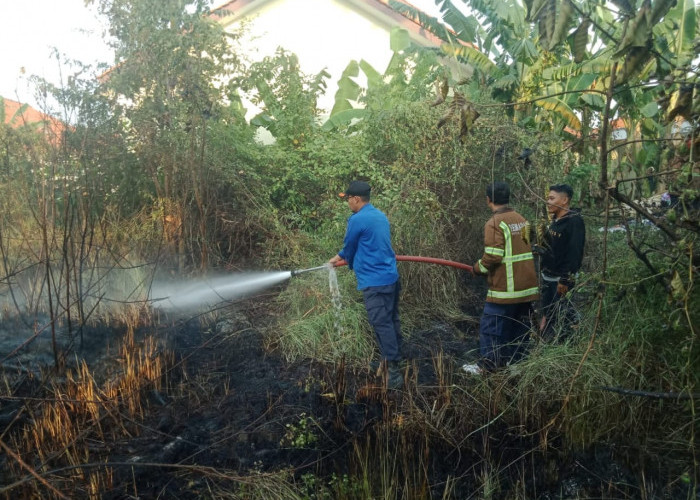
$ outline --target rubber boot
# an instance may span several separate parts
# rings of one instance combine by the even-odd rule
[[[380,377],[382,375],[383,367],[384,366],[382,361],[378,361],[371,361],[369,365],[370,374],[376,377]]]
[[[404,384],[404,372],[400,366],[399,361],[393,361],[388,363],[387,378],[387,389],[397,390],[402,388]]]
[[[382,375],[383,365],[383,361],[379,360],[380,361],[371,361],[369,364],[369,368],[370,374],[376,377],[380,377]],[[394,363],[401,369],[402,373],[410,364],[408,360],[402,358],[402,359],[395,361],[387,362],[390,363]]]

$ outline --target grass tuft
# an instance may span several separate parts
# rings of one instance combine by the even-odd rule
[[[355,277],[340,270],[337,273],[341,305],[339,309],[332,304],[328,272],[324,271],[302,275],[292,280],[287,287],[277,298],[277,307],[291,320],[285,324],[274,326],[282,330],[267,332],[288,361],[309,358],[332,363],[344,358],[349,363],[371,358],[374,347],[374,340],[368,323],[365,309],[358,292],[354,289]]]

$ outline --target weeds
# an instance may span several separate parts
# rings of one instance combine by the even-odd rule
[[[344,358],[350,363],[371,359],[373,350],[373,335],[368,324],[364,305],[354,299],[356,292],[350,288],[355,277],[347,276],[338,276],[339,285],[343,299],[343,307],[340,312],[333,306],[328,288],[328,273],[320,272],[308,277],[297,278],[279,295],[278,302],[287,317],[297,317],[284,326],[282,333],[271,332],[270,339],[280,347],[281,351],[288,361],[307,358],[316,359],[330,364]],[[337,327],[338,319],[342,324],[342,329]]]
[[[4,287],[12,301],[2,305],[3,316],[26,309],[33,320],[48,310],[44,328],[52,333],[55,374],[47,373],[37,401],[26,399],[0,437],[7,458],[5,496],[63,496],[63,491],[94,498],[114,486],[117,466],[130,471],[129,495],[140,496],[137,467],[170,468],[189,478],[189,492],[219,498],[301,499],[309,496],[347,498],[525,498],[539,495],[539,485],[562,484],[565,466],[580,453],[603,450],[641,476],[640,489],[612,476],[596,477],[591,496],[623,498],[664,494],[679,484],[695,498],[698,480],[696,387],[700,386],[698,320],[696,218],[673,211],[658,225],[669,239],[646,234],[636,240],[592,242],[590,261],[603,260],[602,269],[594,263],[585,285],[595,291],[599,302],[586,308],[577,334],[567,344],[536,344],[522,363],[477,381],[459,375],[446,354],[438,350],[429,363],[436,377],[433,386],[419,387],[416,362],[407,371],[405,391],[393,394],[368,380],[375,397],[366,399],[367,414],[359,432],[346,437],[351,449],[346,471],[319,474],[285,468],[265,474],[259,460],[244,478],[230,469],[173,464],[104,463],[115,444],[139,437],[139,421],[149,413],[145,390],[160,390],[174,359],[150,338],[137,342],[134,329],[155,320],[141,306],[152,274],[140,261],[155,261],[167,271],[184,274],[216,264],[232,268],[316,265],[338,251],[348,214],[334,195],[351,178],[368,178],[374,187],[373,202],[390,216],[396,253],[436,256],[470,263],[480,254],[482,222],[487,216],[482,190],[487,181],[506,179],[513,184],[514,203],[536,213],[537,188],[576,164],[569,147],[542,130],[536,134],[538,168],[521,168],[514,155],[524,146],[533,146],[531,130],[515,128],[501,107],[478,96],[478,78],[462,87],[485,111],[463,144],[435,129],[437,112],[422,101],[438,69],[422,66],[426,79],[416,78],[406,90],[374,88],[367,98],[365,115],[349,135],[324,136],[314,128],[312,94],[294,95],[304,79],[285,56],[277,58],[280,114],[271,121],[284,130],[275,146],[258,147],[238,111],[218,105],[221,95],[200,93],[196,106],[182,106],[181,92],[162,87],[169,122],[188,125],[171,127],[139,86],[131,107],[116,106],[86,94],[80,104],[108,121],[81,115],[55,152],[39,141],[9,140],[4,143],[0,245]],[[358,368],[374,354],[374,341],[351,271],[338,271],[344,305],[338,326],[323,272],[292,280],[275,303],[278,322],[268,328],[266,340],[288,363],[309,360],[334,367],[331,386],[336,429],[348,405],[359,406]],[[463,310],[482,300],[454,269],[400,264],[403,284],[401,315],[407,335],[435,318],[464,319]],[[101,367],[79,362],[67,372],[57,330],[64,325],[73,339],[96,318],[126,326],[124,341],[118,351],[115,371],[102,375]],[[199,410],[240,390],[226,376],[223,381],[206,367],[192,366],[172,393]],[[294,450],[319,445],[324,420],[310,411],[294,414],[282,441]],[[106,305],[112,289],[104,269],[117,276],[131,306],[115,310]],[[155,83],[213,90],[199,72],[188,71],[181,79],[156,78]],[[106,84],[140,80],[154,68],[125,66]],[[22,384],[38,384],[26,369],[21,382],[4,379],[3,395],[12,399]],[[170,53],[173,58],[204,53],[195,49]],[[689,396],[653,400],[654,392]],[[606,230],[610,197],[619,192],[606,189]],[[450,474],[437,479],[431,473],[440,466]],[[199,35],[197,30],[171,30],[170,34]],[[305,116],[305,137],[294,125]],[[559,496],[579,496],[561,486]],[[640,390],[636,395],[604,388]],[[683,226],[670,227],[674,214]],[[271,403],[259,418],[270,418]],[[305,396],[317,396],[309,383]],[[285,395],[265,394],[269,401]]]
[[[78,363],[75,371],[68,369],[63,383],[51,378],[47,396],[36,398],[39,403],[33,404],[31,397],[25,406],[31,417],[30,423],[11,435],[10,444],[19,455],[37,465],[34,470],[18,460],[10,460],[8,465],[14,477],[21,477],[24,468],[28,470],[39,482],[23,482],[19,489],[10,487],[1,490],[4,494],[42,495],[40,485],[55,489],[41,476],[51,469],[69,466],[73,472],[59,479],[51,478],[49,483],[60,484],[59,491],[83,492],[88,498],[100,498],[101,493],[113,487],[113,470],[108,466],[97,469],[83,469],[80,465],[101,460],[104,453],[109,451],[108,444],[124,438],[132,438],[139,432],[132,422],[143,417],[145,412],[144,397],[147,391],[161,389],[163,374],[173,362],[172,355],[159,349],[152,337],[147,337],[141,342],[135,342],[133,327],[129,325],[120,348],[121,368],[115,375],[103,383],[98,383],[84,360]],[[93,442],[104,443],[96,447]]]
[[[313,446],[318,440],[315,428],[317,426],[316,422],[303,411],[299,416],[299,420],[297,424],[291,423],[286,424],[286,429],[285,434],[280,443],[283,446],[288,446],[296,448],[308,448]]]

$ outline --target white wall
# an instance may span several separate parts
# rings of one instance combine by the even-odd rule
[[[319,106],[328,114],[332,108],[338,80],[350,61],[364,59],[382,74],[386,68],[392,55],[390,47],[390,27],[382,26],[359,13],[352,2],[347,0],[272,0],[267,2],[255,1],[251,7],[258,7],[248,14],[243,8],[243,16],[250,22],[248,35],[240,44],[252,60],[258,61],[267,56],[272,56],[279,46],[298,55],[302,72],[315,75],[325,68],[331,76],[327,81],[328,85],[325,96],[319,101]],[[238,19],[226,28],[234,31],[239,25]],[[249,110],[248,119],[259,111],[250,109],[250,103],[245,103]],[[358,83],[362,84],[363,80],[358,78]]]

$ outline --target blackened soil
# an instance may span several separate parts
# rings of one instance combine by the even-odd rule
[[[349,366],[341,362],[334,366],[305,362],[289,363],[274,349],[266,349],[263,337],[255,325],[255,313],[236,311],[212,325],[201,325],[199,320],[175,321],[167,332],[171,348],[175,350],[178,369],[172,371],[169,390],[152,394],[149,414],[138,437],[115,449],[109,462],[134,465],[117,467],[116,487],[107,497],[120,498],[136,490],[142,498],[158,497],[199,498],[209,486],[206,480],[193,478],[194,473],[186,466],[209,467],[237,476],[257,475],[287,469],[297,478],[309,473],[322,478],[352,474],[356,443],[376,438],[376,428],[387,424],[399,404],[404,391],[386,391],[382,377],[365,366]],[[436,359],[441,356],[450,363],[475,357],[477,346],[475,337],[446,324],[435,324],[433,328],[412,334],[405,339],[403,353],[408,362],[405,372],[407,378],[413,377],[413,386],[431,392],[439,385],[439,375],[436,371]],[[428,486],[438,491],[453,472],[454,457],[437,466],[443,469],[434,474],[439,486]]]
[[[199,320],[175,322],[168,331],[170,345],[176,351],[178,366],[169,376],[169,389],[152,395],[149,412],[138,436],[115,446],[109,461],[115,464],[114,487],[105,498],[180,498],[223,497],[238,492],[240,498],[248,498],[258,481],[282,470],[304,498],[363,498],[361,482],[382,483],[380,471],[387,462],[392,462],[398,498],[479,498],[484,495],[485,482],[490,480],[491,498],[634,498],[639,491],[632,473],[616,463],[610,450],[599,449],[577,455],[557,452],[558,438],[552,434],[549,452],[539,452],[539,438],[492,425],[487,433],[465,423],[457,441],[454,436],[460,416],[446,412],[444,382],[468,384],[464,376],[455,375],[461,363],[475,359],[478,344],[475,332],[476,320],[456,325],[437,323],[425,331],[412,332],[404,344],[406,386],[400,391],[384,390],[381,378],[364,366],[327,366],[311,362],[287,363],[278,351],[267,349],[256,325],[262,314],[251,309],[234,311],[215,324],[202,326]],[[446,436],[432,427],[443,418],[445,422]],[[371,497],[381,496],[384,487],[375,485]]]
[[[164,389],[147,391],[148,403],[143,419],[128,428],[130,436],[115,442],[94,443],[94,448],[113,471],[111,486],[102,491],[102,498],[286,498],[284,484],[294,489],[300,498],[384,498],[387,491],[396,491],[396,498],[521,498],[638,498],[639,478],[617,462],[613,450],[600,447],[578,453],[569,452],[553,432],[546,452],[541,449],[541,437],[525,431],[499,426],[497,417],[470,407],[479,403],[469,398],[469,386],[476,382],[458,373],[461,364],[477,358],[477,317],[455,325],[439,322],[422,331],[409,332],[404,342],[405,386],[400,390],[385,390],[382,378],[363,365],[325,365],[309,361],[288,363],[277,349],[266,345],[261,330],[268,318],[264,303],[243,303],[209,324],[201,319],[163,321],[156,333],[163,344],[175,352],[175,360],[164,379]],[[459,394],[462,407],[454,402]]]

